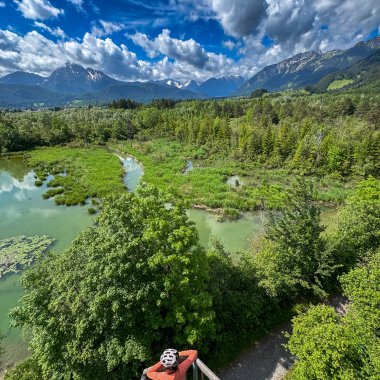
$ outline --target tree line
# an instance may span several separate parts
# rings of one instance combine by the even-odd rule
[[[366,176],[371,175],[378,176],[380,169],[380,120],[380,99],[372,94],[346,94],[303,96],[299,94],[289,95],[268,94],[258,99],[244,99],[213,101],[188,101],[176,103],[164,99],[154,101],[151,105],[145,106],[134,104],[119,107],[118,103],[129,104],[126,100],[112,103],[109,108],[73,109],[54,111],[0,113],[0,152],[8,152],[26,150],[38,146],[50,146],[60,144],[104,144],[111,140],[140,139],[144,140],[163,136],[204,147],[210,155],[221,152],[232,159],[259,163],[271,168],[284,167],[307,174],[336,174],[342,177],[353,175]]]

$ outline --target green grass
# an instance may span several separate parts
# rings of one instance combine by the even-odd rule
[[[144,181],[163,189],[167,189],[175,195],[180,194],[188,198],[193,205],[204,205],[211,208],[221,208],[236,209],[244,211],[262,208],[264,200],[269,200],[269,207],[278,207],[283,203],[284,193],[277,185],[263,184],[257,188],[245,187],[234,188],[227,184],[228,177],[237,174],[242,176],[248,173],[244,165],[236,163],[227,159],[206,159],[206,153],[201,149],[196,147],[162,139],[158,139],[150,142],[119,145],[118,149],[137,158],[144,165]],[[194,165],[194,169],[186,174],[182,172],[186,164],[186,159],[191,159]],[[249,169],[254,170],[252,164]]]
[[[112,192],[126,191],[122,181],[123,173],[123,169],[119,159],[113,154],[104,149],[95,147],[85,148],[54,147],[50,148],[37,149],[30,152],[28,160],[30,166],[35,169],[39,180],[44,180],[48,174],[52,174],[56,177],[48,183],[49,190],[44,196],[45,198],[54,197],[57,204],[75,205],[85,203],[86,199],[98,197],[101,198]]]
[[[285,169],[268,169],[257,164],[237,161],[230,158],[216,155],[208,156],[207,152],[200,148],[164,139],[156,139],[148,142],[132,142],[117,145],[117,149],[138,159],[144,165],[144,181],[163,189],[167,189],[174,194],[181,194],[188,198],[193,205],[204,205],[211,208],[229,209],[229,213],[236,215],[235,210],[245,211],[266,208],[272,209],[281,208],[284,204],[287,190],[297,175]],[[322,203],[331,203],[335,204],[343,202],[354,186],[352,182],[347,183],[332,177],[321,178],[309,177],[315,183],[316,193],[316,200]],[[227,184],[227,178],[237,174],[245,186],[234,187]],[[182,173],[188,159],[193,161],[194,169],[185,175]]]
[[[334,90],[342,88],[354,82],[350,79],[343,79],[341,80],[335,80],[329,84],[327,90]]]

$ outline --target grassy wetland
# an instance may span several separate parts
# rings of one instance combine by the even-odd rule
[[[37,177],[36,181],[44,181],[50,173],[55,177],[47,182],[48,191],[44,193],[44,198],[54,197],[56,204],[69,206],[83,204],[90,198],[100,198],[112,192],[124,191],[122,180],[124,172],[119,159],[104,149],[95,147],[87,148],[52,147],[50,148],[43,148],[34,150],[28,153],[27,158],[29,166],[34,168]]]

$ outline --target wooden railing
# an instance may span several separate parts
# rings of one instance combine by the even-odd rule
[[[199,359],[197,359],[193,364],[193,380],[199,380],[199,372],[200,374],[200,380],[206,380],[204,379],[215,380],[220,380],[218,376],[217,376]]]
[[[214,373],[199,359],[197,359],[192,365],[193,369],[192,378],[192,380],[207,380],[205,379],[214,380],[220,380],[220,378]],[[145,369],[143,373],[145,376],[146,374],[148,369]]]

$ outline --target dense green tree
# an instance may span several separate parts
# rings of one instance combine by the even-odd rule
[[[1,330],[0,331],[0,363],[1,361],[1,357],[4,352],[3,346],[2,345],[2,341],[4,338],[4,336]]]
[[[180,202],[168,205],[168,197],[153,188],[144,188],[136,194],[120,194],[107,200],[95,226],[80,234],[71,247],[62,254],[51,256],[38,264],[24,275],[23,284],[28,292],[23,298],[21,306],[13,310],[12,315],[18,325],[23,327],[30,338],[29,344],[35,361],[41,369],[44,379],[131,379],[165,347],[170,346],[181,348],[192,346],[202,350],[213,333],[213,315],[210,296],[205,292],[208,273],[207,259],[205,253],[198,243],[198,235],[195,228],[187,219],[185,205]]]
[[[380,249],[373,254],[371,254],[368,261],[344,275],[340,279],[344,293],[348,298],[351,303],[345,318],[350,334],[350,342],[355,345],[359,353],[359,359],[358,361],[361,365],[361,371],[363,379],[378,379],[380,375]]]
[[[298,380],[332,380],[343,379],[352,380],[359,379],[357,371],[355,369],[355,363],[349,359],[357,356],[355,350],[350,342],[350,338],[346,326],[343,322],[343,317],[336,313],[332,307],[323,305],[319,305],[311,308],[308,312],[299,316],[293,320],[293,332],[288,343],[288,347],[293,354],[297,356],[298,360],[292,373],[291,379]]]
[[[380,286],[380,251],[376,251],[367,264],[352,270],[341,278],[343,290],[350,302],[346,316],[339,314],[331,307],[322,305],[313,307],[293,320],[293,332],[289,341],[288,346],[292,353],[297,356],[297,361],[290,378],[296,380],[306,379],[311,380],[379,380],[380,368]]]
[[[266,238],[263,249],[256,255],[256,264],[261,286],[265,288],[271,296],[297,297],[301,295],[310,295],[325,296],[324,285],[334,271],[333,257],[326,248],[324,240],[321,235],[324,229],[320,220],[320,208],[313,203],[313,187],[311,183],[300,179],[294,185],[287,198],[285,207],[275,214],[271,214],[266,230]]]
[[[356,188],[353,194],[349,196],[344,207],[339,212],[337,216],[337,227],[330,239],[331,250],[335,251],[336,261],[343,266],[343,269],[349,269],[365,257],[367,251],[372,250],[377,250],[380,246],[380,180],[370,177],[368,179],[359,183]]]
[[[124,98],[117,100],[113,100],[108,106],[109,108],[122,109],[134,109],[139,107],[140,105],[139,103],[133,100]]]
[[[159,109],[174,108],[178,101],[173,99],[167,99],[163,98],[161,99],[156,99],[152,100],[151,105]]]
[[[255,90],[251,93],[250,97],[253,98],[259,98],[263,96],[264,94],[268,93],[268,90],[267,90],[263,88],[259,88]]]

